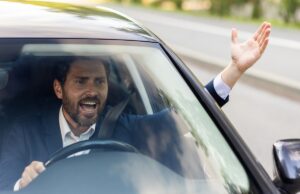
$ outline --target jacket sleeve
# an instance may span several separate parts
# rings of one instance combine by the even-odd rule
[[[226,104],[229,100],[229,95],[225,100],[220,97],[217,93],[214,87],[213,81],[215,80],[211,80],[205,87],[210,94],[214,99],[220,107],[221,107]]]
[[[135,147],[143,154],[157,161],[180,175],[191,178],[203,178],[204,172],[198,156],[195,141],[189,141],[185,136],[186,132],[188,132],[190,127],[184,119],[175,111],[169,109],[165,109],[152,115],[128,115],[121,118],[119,122],[126,126],[131,135],[132,139],[131,145]]]
[[[20,177],[24,169],[26,159],[24,158],[25,156],[25,146],[23,130],[20,128],[16,128],[16,126],[6,134],[3,143],[1,152],[0,165],[0,189],[1,191],[6,190],[10,190],[12,191],[14,186],[16,182]]]

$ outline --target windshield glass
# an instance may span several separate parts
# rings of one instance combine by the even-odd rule
[[[2,190],[13,190],[25,167],[33,161],[47,162],[58,150],[84,140],[98,140],[103,144],[93,150],[90,146],[76,153],[71,151],[68,158],[52,164],[27,188],[33,191],[46,187],[51,191],[54,187],[58,192],[71,182],[73,187],[80,187],[96,180],[97,189],[105,188],[106,193],[248,193],[254,193],[253,186],[246,172],[215,124],[170,60],[160,48],[158,44],[150,43],[119,42],[83,43],[66,43],[60,40],[49,43],[35,40],[31,42],[27,40],[23,43],[7,43],[2,46],[0,57],[0,78],[1,152],[0,185]],[[74,185],[75,178],[84,174],[85,178]],[[85,191],[94,188],[86,186]]]

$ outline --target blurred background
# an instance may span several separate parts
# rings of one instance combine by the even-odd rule
[[[156,34],[172,48],[194,73],[202,83],[206,83],[220,72],[230,61],[230,52],[231,30],[234,26],[238,31],[239,40],[243,41],[251,37],[262,21],[266,20],[272,23],[272,30],[269,45],[265,53],[256,65],[247,72],[233,90],[230,96],[230,102],[222,109],[226,114],[261,164],[262,164],[271,177],[273,168],[272,155],[272,145],[276,140],[288,138],[300,138],[300,5],[300,0],[116,0],[112,1],[106,0],[66,0],[62,1],[88,5],[96,7],[103,6],[117,10],[135,19]]]
[[[270,20],[278,24],[283,23],[294,24],[299,27],[300,25],[300,0],[49,0],[47,1],[66,2],[70,2],[74,3],[95,5],[96,4],[111,2],[129,5],[139,5],[147,7],[157,8],[162,10],[173,11],[177,10],[185,12],[189,12],[191,14],[197,14],[212,15],[224,17],[231,17],[237,19],[253,19],[257,20],[262,18]]]

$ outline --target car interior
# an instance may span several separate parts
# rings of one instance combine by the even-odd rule
[[[125,188],[127,183],[123,180],[132,179],[133,184],[142,178],[145,182],[155,180],[154,174],[165,180],[159,183],[165,186],[171,179],[178,190],[192,188],[198,190],[203,193],[221,187],[217,180],[219,175],[215,171],[210,159],[215,152],[214,146],[211,155],[206,144],[200,141],[204,138],[210,138],[216,134],[209,129],[215,127],[208,116],[208,120],[195,120],[200,128],[203,127],[202,133],[203,137],[197,137],[190,120],[184,117],[189,116],[194,116],[197,111],[193,110],[195,103],[189,99],[188,95],[182,93],[176,86],[167,92],[165,79],[158,79],[155,71],[161,71],[158,66],[153,66],[153,62],[146,61],[140,53],[128,52],[109,52],[103,45],[103,52],[79,52],[75,49],[62,52],[64,45],[55,44],[43,46],[27,45],[20,43],[3,48],[6,51],[0,53],[0,151],[2,151],[2,142],[17,119],[24,115],[39,114],[44,106],[48,107],[62,105],[53,92],[53,83],[56,66],[70,57],[101,57],[105,62],[105,66],[109,72],[107,106],[114,108],[126,103],[120,114],[135,116],[142,119],[148,117],[137,124],[132,135],[132,151],[118,152],[102,151],[91,154],[59,160],[46,174],[40,181],[36,181],[33,188],[40,188],[49,187],[59,176],[61,185],[69,184],[68,180],[76,171],[69,169],[71,163],[76,168],[85,167],[84,176],[89,176],[92,181],[102,181],[102,187],[111,182],[105,176],[109,177]],[[110,169],[123,167],[127,167],[112,175]],[[182,108],[182,104],[188,106],[184,116]],[[107,192],[120,191],[112,186]],[[201,116],[208,114],[202,108]],[[80,188],[80,179],[78,181],[76,189]],[[156,117],[163,117],[163,122]],[[215,187],[208,185],[217,183]],[[123,193],[139,193],[130,191]],[[126,175],[126,179],[119,180]],[[179,105],[180,100],[185,102]],[[186,184],[191,185],[186,188]],[[207,180],[211,182],[207,184]]]
[[[0,127],[1,139],[9,132],[10,126],[18,117],[31,113],[35,113],[39,114],[41,108],[46,105],[60,104],[60,102],[56,97],[53,90],[53,83],[55,70],[55,66],[70,56],[62,55],[55,56],[47,55],[34,55],[34,53],[25,54],[20,51],[18,55],[14,53],[2,58],[0,66],[0,114],[1,118]],[[153,84],[150,76],[146,72],[148,71],[141,66],[130,65],[130,62],[139,63],[138,58],[133,59],[125,55],[104,55],[100,57],[104,57],[107,62],[106,66],[109,70],[109,91],[107,101],[107,106],[114,107],[128,98],[130,99],[121,113],[136,115],[150,115],[166,108],[170,108],[172,105],[163,94],[163,91],[159,91]],[[158,161],[172,163],[171,159],[162,158],[158,158],[152,154]],[[151,155],[150,149],[145,147],[144,154]],[[165,134],[157,133],[158,138]],[[136,72],[144,72],[143,76]],[[162,140],[159,144],[165,144]],[[178,168],[178,166],[170,168]],[[137,83],[144,83],[139,85]],[[173,137],[174,135],[169,136]]]

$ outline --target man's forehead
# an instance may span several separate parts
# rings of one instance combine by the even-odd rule
[[[84,74],[88,73],[89,74],[93,74],[106,75],[105,68],[105,64],[104,66],[103,62],[97,60],[79,59],[70,64],[70,68],[69,73]]]

